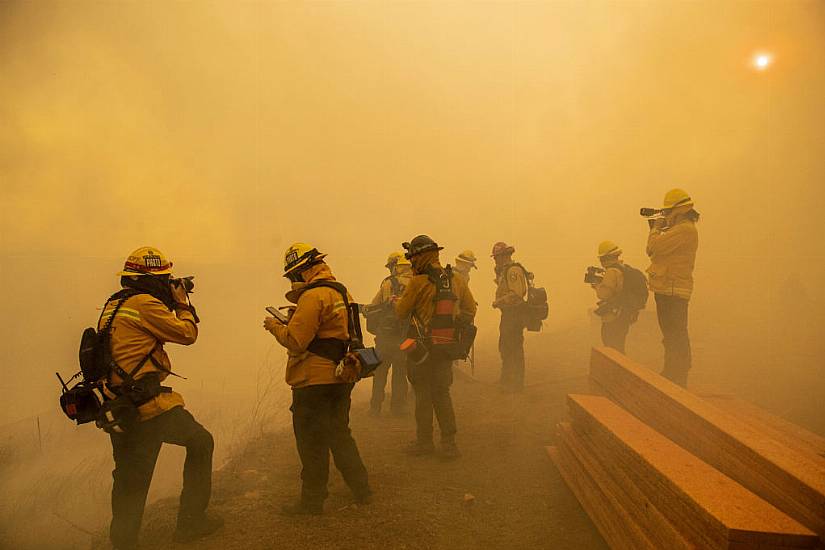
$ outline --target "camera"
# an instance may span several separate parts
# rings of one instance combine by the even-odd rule
[[[172,286],[183,286],[187,294],[192,293],[194,288],[194,276],[188,276],[186,277],[169,279]]]
[[[589,266],[586,273],[584,277],[584,282],[588,284],[597,284],[601,283],[603,279],[603,275],[605,271],[603,268],[594,266]]]

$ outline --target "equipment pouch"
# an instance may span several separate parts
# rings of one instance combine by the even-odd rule
[[[138,421],[138,411],[137,407],[128,395],[120,395],[113,399],[104,401],[100,407],[99,414],[95,425],[108,433],[123,433],[128,431],[133,428]]]
[[[81,383],[68,390],[64,390],[60,397],[60,404],[61,408],[68,418],[74,421],[79,425],[97,420],[101,405],[98,397],[93,388]]]
[[[423,338],[407,338],[400,344],[399,349],[405,353],[409,365],[419,365],[429,358],[429,350]]]
[[[356,357],[361,366],[360,378],[371,376],[376,368],[381,365],[382,361],[374,347],[364,348],[352,350],[352,354]]]

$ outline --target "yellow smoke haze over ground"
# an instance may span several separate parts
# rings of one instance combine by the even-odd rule
[[[446,262],[468,247],[481,259],[472,287],[481,306],[479,346],[494,351],[497,337],[489,247],[500,239],[516,245],[517,255],[548,289],[553,303],[548,332],[588,323],[586,311],[595,299],[580,278],[603,238],[623,246],[628,263],[644,268],[646,228],[637,208],[659,205],[667,188],[686,187],[703,216],[691,318],[698,378],[771,401],[774,391],[797,404],[796,417],[813,425],[822,352],[825,266],[820,198],[825,177],[825,5],[821,2],[213,2],[4,2],[0,3],[0,282],[3,394],[0,424],[55,410],[58,389],[53,372],[73,373],[80,331],[96,321],[97,309],[117,286],[116,273],[129,251],[147,243],[158,246],[172,258],[180,275],[196,274],[195,302],[203,318],[200,341],[190,349],[170,349],[174,365],[191,380],[175,383],[183,392],[204,383],[250,393],[266,353],[281,353],[260,326],[264,305],[284,303],[280,258],[290,241],[309,241],[328,254],[333,269],[361,302],[370,300],[384,274],[385,255],[420,232],[429,234],[445,247]],[[769,50],[774,62],[764,71],[753,70],[753,54]],[[661,348],[638,353],[658,359]]]

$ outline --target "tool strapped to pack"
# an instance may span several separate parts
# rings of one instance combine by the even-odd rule
[[[533,273],[528,271],[522,264],[515,262],[508,265],[505,269],[503,274],[506,278],[510,268],[517,267],[523,271],[527,285],[527,295],[522,306],[524,324],[527,330],[537,332],[541,330],[543,321],[547,319],[549,312],[549,307],[547,293],[544,288],[535,286]]]
[[[359,304],[350,302],[347,289],[344,285],[335,281],[321,280],[310,283],[303,289],[302,293],[314,288],[325,287],[330,288],[338,292],[341,296],[346,310],[348,339],[344,340],[336,338],[321,338],[316,335],[307,347],[307,351],[338,364],[349,354],[354,354],[360,364],[360,377],[366,377],[380,365],[381,361],[374,349],[364,347],[359,314]]]

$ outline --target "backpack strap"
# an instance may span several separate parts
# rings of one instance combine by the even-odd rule
[[[160,348],[160,343],[157,339],[155,344],[148,354],[129,372],[126,371],[116,363],[113,357],[111,358],[110,369],[116,372],[121,379],[127,384],[132,385],[136,382],[135,375],[140,371],[147,361],[151,361],[157,369],[185,380],[186,378],[164,367],[154,356],[155,351]],[[125,304],[127,300],[135,296],[144,293],[129,289],[124,289],[113,295],[106,303],[101,314],[101,320],[107,306],[114,298],[119,300],[114,309],[105,327],[101,333],[105,339],[105,345],[111,345],[111,331],[113,322],[120,308]],[[106,381],[111,382],[111,371]]]
[[[522,264],[517,262],[513,262],[506,267],[505,272],[505,276],[509,269],[513,267],[517,267],[521,269],[525,277],[528,287],[534,287],[534,277],[533,273],[528,271]]]
[[[344,285],[335,281],[321,280],[309,284],[304,289],[302,293],[314,288],[325,287],[330,288],[338,292],[342,297],[347,314],[347,326],[349,339],[345,340],[334,338],[314,338],[306,349],[311,352],[333,361],[340,362],[350,349],[360,349],[363,345],[363,338],[356,304],[350,304],[347,290]]]

